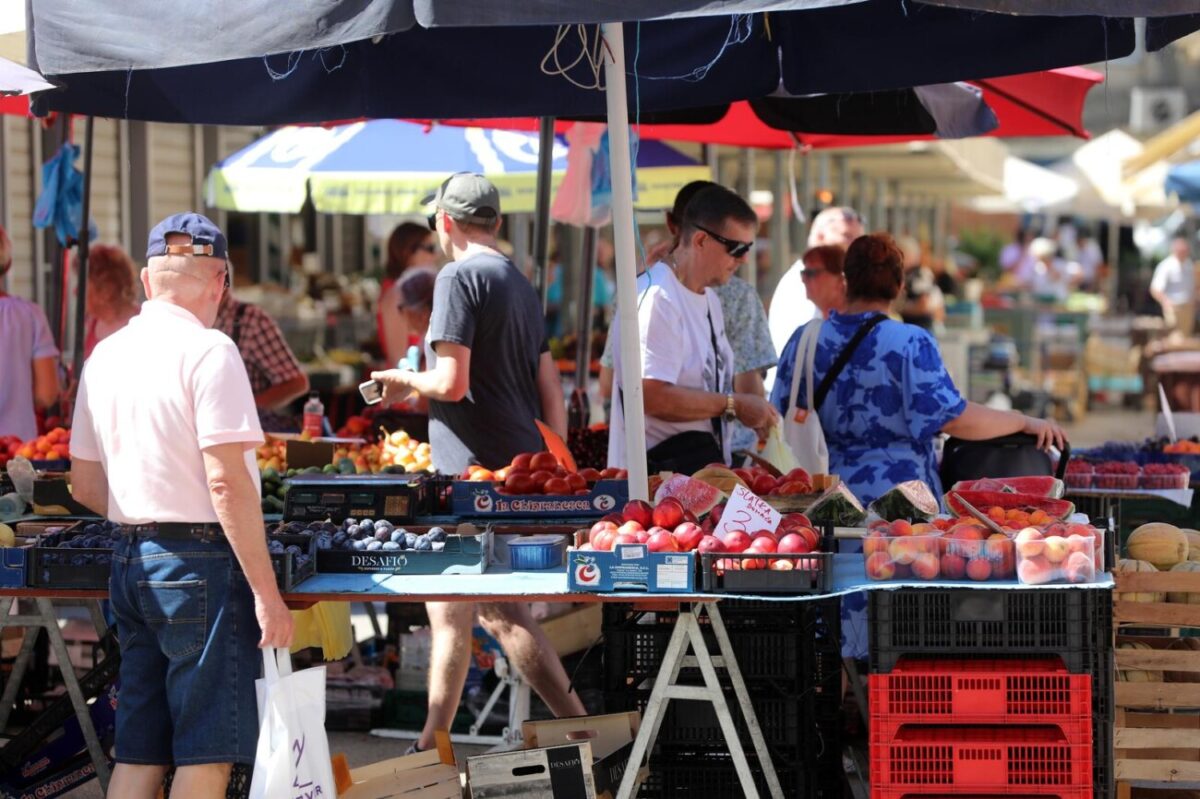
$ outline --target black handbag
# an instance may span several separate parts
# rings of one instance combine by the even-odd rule
[[[675,434],[647,450],[647,465],[650,474],[666,471],[690,475],[713,463],[724,463],[723,450],[712,432],[694,430]]]
[[[951,437],[945,442],[940,473],[943,486],[947,490],[958,481],[992,478],[1055,475],[1059,480],[1063,478],[1070,455],[1069,445],[1065,446],[1056,470],[1052,464],[1049,454],[1037,447],[1037,438],[1033,435],[1019,433],[987,440],[969,441]]]

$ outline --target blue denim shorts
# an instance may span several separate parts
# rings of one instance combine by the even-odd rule
[[[193,765],[213,763],[254,763],[259,724],[254,682],[261,672],[260,635],[250,588],[228,543],[125,537],[116,542],[109,590],[121,647],[121,689],[117,707],[115,753],[117,762],[142,765]]]

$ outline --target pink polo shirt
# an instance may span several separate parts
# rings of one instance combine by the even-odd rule
[[[204,327],[188,310],[161,300],[148,301],[126,327],[100,342],[86,363],[80,383],[70,445],[72,457],[101,462],[108,479],[108,518],[120,523],[181,522],[214,522],[218,520],[211,501],[201,450],[217,444],[244,442],[247,468],[257,486],[260,482],[253,449],[264,440],[245,368],[234,343],[221,332]]]

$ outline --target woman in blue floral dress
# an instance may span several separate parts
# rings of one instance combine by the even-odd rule
[[[909,480],[922,480],[939,498],[942,494],[933,441],[942,431],[966,440],[984,440],[1021,432],[1036,435],[1040,446],[1062,446],[1066,438],[1058,424],[965,401],[948,375],[934,338],[923,329],[888,319],[877,324],[866,335],[836,380],[818,411],[829,453],[830,469],[866,505],[896,485]],[[818,384],[861,326],[888,312],[903,284],[903,256],[888,233],[879,233],[856,238],[847,251],[844,268],[847,302],[844,312],[833,311],[820,329],[812,376]],[[788,398],[802,327],[796,330],[782,352],[770,401],[786,416],[807,403],[805,376],[801,375],[796,398]],[[866,637],[859,628],[865,623],[860,614],[851,611],[864,600],[847,597],[842,605],[850,656],[863,657]]]

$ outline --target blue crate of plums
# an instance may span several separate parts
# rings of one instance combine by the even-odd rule
[[[121,535],[120,525],[109,521],[79,521],[61,529],[50,528],[39,537],[29,552],[27,575],[29,586],[85,590],[107,590],[111,569],[113,546]]]
[[[346,519],[341,524],[332,521],[310,522],[284,522],[275,529],[279,535],[308,535],[314,540],[317,573],[422,574],[479,574],[485,571],[492,551],[492,531],[469,524],[460,525],[449,530],[440,526],[398,525],[388,520]]]
[[[290,591],[306,579],[316,573],[316,555],[317,539],[312,535],[271,532],[267,536],[268,550],[278,586],[282,592]]]

